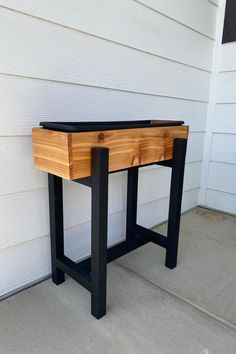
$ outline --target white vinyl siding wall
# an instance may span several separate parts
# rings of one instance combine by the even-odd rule
[[[206,206],[231,213],[236,214],[236,127],[236,42],[223,44],[221,47],[221,60],[219,72],[216,85],[216,104],[215,108],[211,146],[211,152],[209,164],[207,188],[206,193]]]
[[[1,44],[0,67],[0,113],[1,117],[0,152],[1,169],[0,180],[0,296],[50,274],[49,222],[48,215],[47,175],[33,168],[31,142],[31,128],[43,120],[69,121],[92,120],[181,119],[191,126],[188,148],[183,200],[183,211],[198,204],[204,136],[205,130],[217,10],[217,1],[201,0],[183,0],[179,1],[161,0],[102,0],[98,1],[70,0],[40,1],[28,0],[0,0],[0,36]],[[66,254],[76,260],[88,255],[90,248],[90,193],[88,188],[77,184],[64,182]],[[170,170],[162,167],[146,167],[140,172],[138,220],[141,224],[151,227],[167,218]],[[126,172],[111,175],[109,181],[109,244],[120,241],[125,235]]]

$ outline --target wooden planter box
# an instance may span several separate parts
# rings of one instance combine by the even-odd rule
[[[98,319],[106,315],[106,298],[107,264],[147,243],[152,242],[166,249],[166,255],[165,266],[171,269],[175,268],[177,264],[178,241],[185,160],[188,132],[188,127],[179,122],[157,121],[135,121],[137,122],[77,123],[41,123],[45,128],[33,128],[33,144],[35,167],[48,172],[49,205],[52,270],[52,278],[54,283],[58,285],[65,281],[65,272],[91,293],[91,314]],[[76,263],[66,256],[64,250],[63,191],[62,177],[91,188],[91,257]],[[156,163],[172,168],[167,237],[137,224],[138,186],[138,171],[140,166],[147,165]],[[107,249],[108,197],[108,172],[118,171],[128,169],[127,178],[126,240]]]
[[[68,180],[73,180],[90,176],[91,174],[91,149],[94,147],[104,147],[109,148],[109,172],[121,170],[136,166],[140,166],[166,160],[172,159],[173,155],[173,143],[175,138],[182,138],[187,139],[188,135],[188,126],[180,125],[158,126],[158,122],[163,125],[171,123],[166,121],[151,121],[148,127],[121,129],[115,129],[88,131],[71,132],[50,130],[43,128],[33,128],[32,133],[34,159],[35,167]]]

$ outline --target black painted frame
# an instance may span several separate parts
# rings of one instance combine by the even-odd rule
[[[107,248],[107,229],[108,207],[108,175],[109,149],[105,148],[96,148],[92,149],[92,176],[73,181],[91,187],[92,191],[92,202],[91,257],[77,263],[73,261],[64,255],[64,235],[63,212],[63,197],[62,178],[48,173],[49,197],[50,223],[51,246],[52,278],[54,283],[58,285],[65,281],[64,273],[66,273],[88,290],[91,292],[91,314],[98,319],[103,317],[106,313],[107,262],[108,263],[149,242],[152,242],[166,249],[166,255],[165,266],[171,269],[175,268],[177,264],[177,260],[183,184],[187,139],[174,139],[173,155],[173,159],[155,163],[157,164],[172,168],[167,237],[163,235],[143,227],[137,224],[137,201],[138,179],[138,170],[140,166],[128,169],[127,198],[126,240],[108,249]]]
[[[227,0],[226,5],[225,13],[224,26],[222,42],[223,43],[233,42],[236,41],[236,1],[234,0]]]

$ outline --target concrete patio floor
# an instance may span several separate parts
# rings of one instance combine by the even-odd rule
[[[165,353],[181,354],[216,353],[223,354],[236,352],[236,217],[230,216],[200,208],[196,208],[182,217],[178,267],[171,271],[164,267],[164,251],[154,244],[149,244],[108,265],[108,308],[107,315],[98,321],[90,315],[90,297],[88,292],[69,278],[57,288],[50,279],[5,300],[0,305],[0,354],[13,353],[37,353],[48,354],[59,353],[124,354],[129,353],[152,354]],[[166,225],[160,225],[157,230],[164,232]]]

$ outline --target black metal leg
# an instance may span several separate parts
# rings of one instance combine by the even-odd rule
[[[57,268],[56,264],[57,258],[63,257],[64,253],[64,234],[63,211],[63,201],[62,180],[61,178],[51,174],[48,174],[49,201],[50,223],[51,248],[52,275],[52,279],[54,283],[58,285],[65,280],[64,272]]]
[[[127,240],[133,237],[134,233],[133,232],[137,222],[137,208],[138,186],[138,167],[134,167],[130,169],[128,169],[127,192],[127,202],[126,223],[126,238]]]
[[[91,257],[91,309],[92,315],[98,319],[106,314],[106,290],[107,268],[107,225],[108,203],[108,170],[109,150],[105,148],[94,148],[92,154],[93,163],[92,164],[93,173],[92,178],[93,178],[92,187],[92,222]]]
[[[171,181],[170,198],[169,212],[168,221],[167,242],[166,257],[165,263],[166,267],[172,269],[176,267],[177,263],[177,259],[179,236],[179,231],[181,210],[182,196],[184,174],[185,160],[187,141],[186,139],[174,139],[174,151],[172,173]]]

